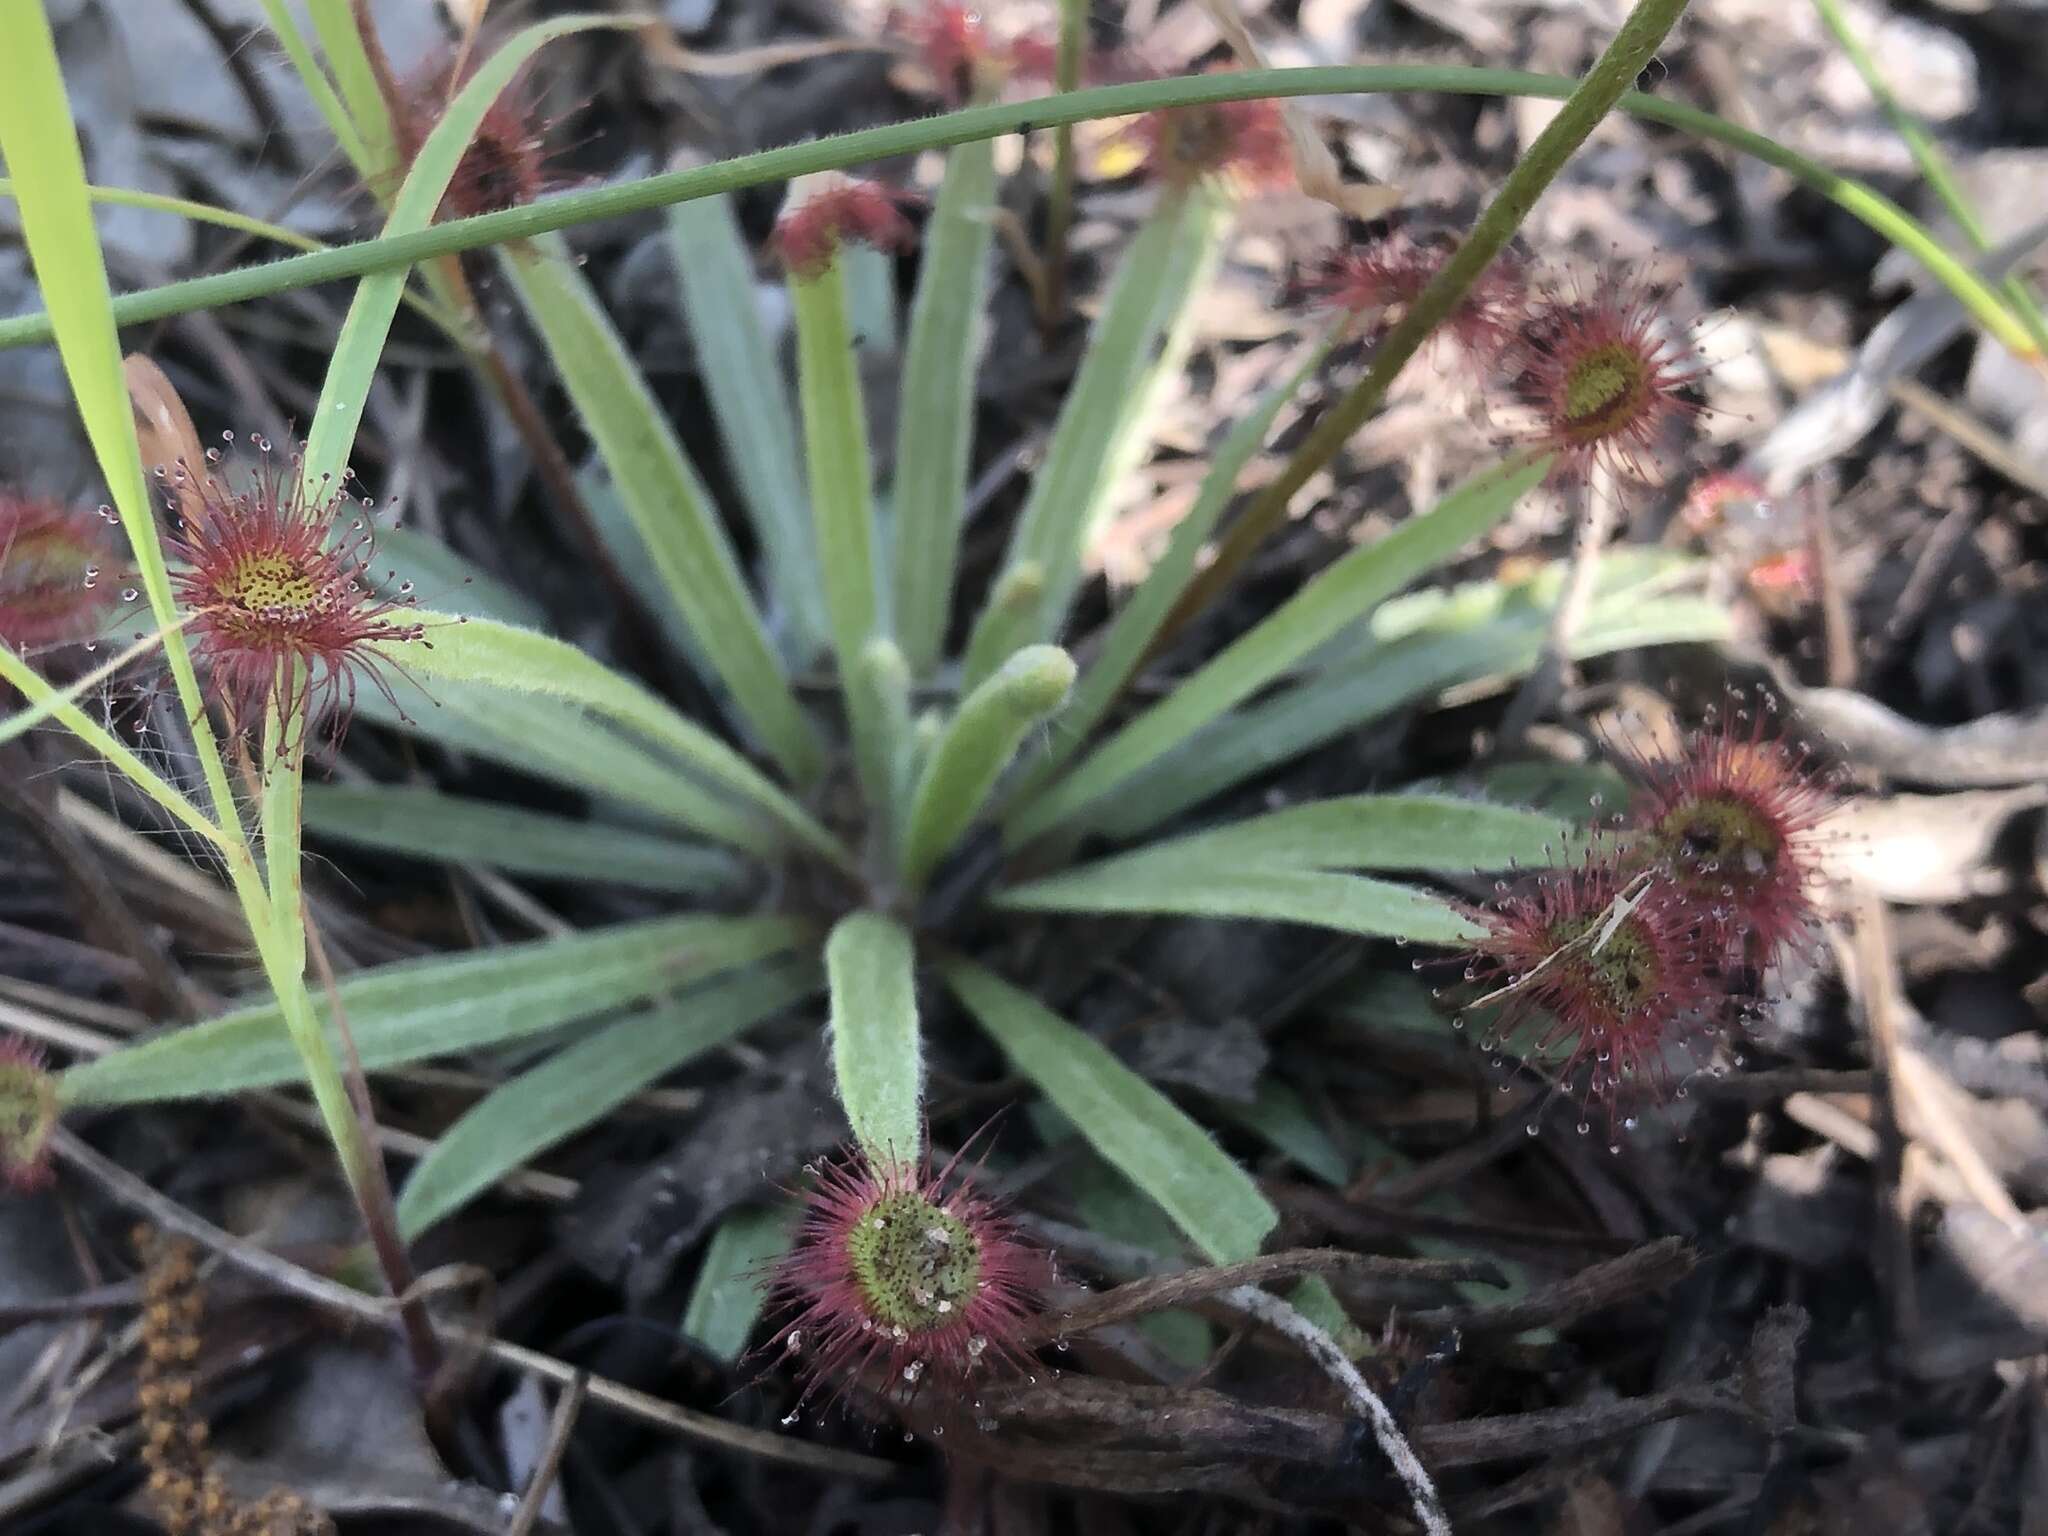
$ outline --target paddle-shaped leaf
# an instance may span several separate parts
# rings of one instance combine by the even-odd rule
[[[895,921],[874,913],[856,913],[838,922],[825,949],[831,1008],[829,1026],[833,1068],[839,1095],[855,1139],[873,1164],[916,1165],[923,1151],[922,1093],[923,1059],[915,986],[915,957],[909,934]]]
[[[791,778],[801,783],[817,772],[822,755],[813,729],[791,691],[711,498],[608,315],[559,239],[501,248],[501,267],[541,336],[644,546],[689,627],[691,639],[713,666],[734,708]]]
[[[791,634],[790,652],[798,661],[808,661],[826,641],[825,614],[795,425],[778,358],[762,320],[754,273],[729,197],[720,195],[677,204],[669,211],[669,228],[686,319],[697,350],[699,369],[730,469],[765,554],[770,588],[777,596]]]
[[[960,534],[964,519],[978,367],[981,357],[996,214],[994,141],[981,141],[952,150],[924,234],[923,251],[903,367],[892,498],[895,513],[893,607],[895,632],[915,676],[925,676],[938,660],[950,607]]]
[[[1340,558],[1156,705],[1132,721],[1037,798],[1026,802],[1005,824],[1011,844],[1020,843],[1066,820],[1294,665],[1416,577],[1446,559],[1505,517],[1520,496],[1542,480],[1548,459],[1524,456],[1472,479],[1427,514],[1410,520],[1393,532]]]
[[[1224,1263],[1255,1256],[1279,1216],[1247,1173],[1216,1146],[1206,1131],[1097,1042],[1029,996],[983,968],[956,959],[943,967],[947,984],[1022,1073],[1074,1124],[1099,1154],[1167,1212],[1195,1246],[1213,1262]]]
[[[493,802],[446,794],[430,788],[372,786],[344,787],[315,784],[304,789],[303,818],[308,835],[413,858],[477,864],[535,878],[610,882],[651,890],[700,895],[730,893],[746,884],[743,866],[715,850],[638,829],[562,817]]]
[[[428,643],[406,647],[404,659],[409,669],[428,681],[443,678],[568,699],[676,754],[690,769],[746,801],[748,807],[790,839],[844,865],[848,857],[834,838],[746,759],[711,732],[690,721],[638,683],[610,669],[573,646],[547,636],[482,619],[459,621],[436,615],[417,614],[428,627]],[[719,820],[708,805],[695,825],[708,836],[760,852],[760,839],[736,813]]]
[[[1084,546],[1141,434],[1158,381],[1178,365],[1168,338],[1178,330],[1189,299],[1215,259],[1232,202],[1222,189],[1204,186],[1165,200],[1140,230],[1123,256],[1023,509],[1019,513],[1004,561],[1004,572],[1033,565],[1042,586],[1029,612],[990,604],[977,622],[968,646],[965,679],[970,687],[988,676],[1020,646],[1055,635],[1080,579]]]
[[[809,930],[795,919],[690,916],[623,925],[599,932],[381,966],[343,979],[338,990],[365,1068],[376,1070],[537,1034],[640,999],[657,996],[794,947]],[[213,1097],[298,1081],[301,1068],[277,1004],[265,1000],[75,1066],[62,1075],[61,1088],[68,1103],[118,1103]]]
[[[729,1215],[717,1228],[707,1246],[683,1316],[681,1331],[724,1363],[738,1360],[767,1299],[763,1278],[771,1264],[789,1249],[798,1214],[792,1206],[748,1207]]]
[[[591,1126],[623,1102],[667,1074],[816,990],[816,964],[794,958],[709,980],[677,1000],[601,1028],[481,1098],[446,1131],[408,1179],[397,1206],[401,1229],[413,1238],[537,1154]]]

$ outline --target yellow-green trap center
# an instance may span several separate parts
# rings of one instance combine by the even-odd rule
[[[239,559],[221,588],[222,596],[235,606],[256,614],[289,620],[306,618],[328,606],[324,588],[297,562],[282,554],[254,554]]]
[[[854,1280],[876,1324],[909,1335],[924,1334],[954,1322],[975,1295],[981,1276],[981,1247],[970,1226],[915,1193],[901,1192],[881,1198],[861,1216],[846,1240],[846,1249]]]
[[[1737,797],[1718,796],[1690,799],[1657,822],[1655,834],[1680,880],[1721,883],[1759,879],[1777,866],[1784,842],[1767,816]]]
[[[1649,364],[1638,351],[1620,342],[1610,342],[1573,361],[1565,373],[1563,395],[1565,428],[1577,442],[1604,437],[1619,429],[1638,408],[1649,387]]]
[[[1624,918],[1596,949],[1594,945],[1607,920],[1606,914],[1557,924],[1547,937],[1559,949],[1575,945],[1561,962],[1580,984],[1593,991],[1605,1010],[1617,1018],[1626,1017],[1654,1002],[1662,979],[1660,962],[1652,937],[1644,931],[1640,918]]]

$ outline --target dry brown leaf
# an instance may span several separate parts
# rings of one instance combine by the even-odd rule
[[[1280,106],[1293,151],[1297,181],[1305,195],[1333,206],[1352,219],[1369,220],[1382,216],[1403,202],[1402,188],[1345,181],[1336,159],[1299,104],[1288,100]],[[1248,28],[1235,0],[1203,0],[1204,9],[1211,15],[1229,48],[1245,69],[1267,69],[1267,61]]]

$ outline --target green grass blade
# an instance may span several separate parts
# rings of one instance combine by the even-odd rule
[[[407,1180],[397,1207],[402,1234],[410,1241],[535,1156],[597,1123],[617,1106],[668,1074],[803,998],[817,987],[815,965],[792,959],[715,978],[676,1001],[604,1027],[482,1097],[443,1134]]]
[[[831,1006],[829,1028],[834,1074],[841,1102],[857,1143],[873,1163],[914,1166],[923,1154],[923,1061],[915,982],[915,957],[909,933],[896,921],[874,913],[855,913],[841,920],[832,931],[825,952]]]
[[[753,268],[728,197],[714,196],[675,205],[669,212],[669,228],[685,313],[727,461],[765,553],[769,586],[777,597],[790,631],[792,657],[805,664],[822,650],[827,635],[824,602],[792,409],[777,354],[762,323]]]
[[[1174,1221],[1148,1197],[1091,1151],[1062,1151],[1062,1189],[1084,1227],[1112,1241],[1146,1250],[1162,1259],[1171,1270],[1186,1267],[1191,1257],[1189,1244]],[[1214,1346],[1214,1332],[1207,1320],[1183,1308],[1148,1314],[1136,1321],[1135,1327],[1169,1358],[1190,1372],[1201,1370]],[[1056,1127],[1063,1143],[1079,1139],[1070,1122],[1040,1104],[1043,1113],[1032,1117],[1044,1134]]]
[[[75,709],[81,702],[98,696],[109,681],[162,644],[161,633],[147,633],[82,674],[68,677],[61,689],[34,673],[19,655],[11,656],[14,666],[9,677],[29,676],[28,692],[35,701],[0,716],[0,745],[13,740],[49,720],[68,707]]]
[[[765,1304],[767,1268],[787,1251],[794,1237],[797,1218],[795,1208],[786,1205],[773,1207],[748,1207],[730,1214],[716,1229],[706,1249],[682,1318],[681,1332],[723,1363],[731,1364],[742,1355]]]
[[[1059,709],[1073,681],[1076,668],[1066,653],[1053,646],[1032,646],[1013,655],[1000,670],[965,699],[924,762],[912,799],[900,866],[902,878],[911,889],[917,889],[978,816],[996,782],[1029,732]]]
[[[997,187],[992,140],[953,149],[924,234],[923,252],[902,372],[892,494],[895,513],[893,603],[894,630],[916,677],[926,677],[937,663],[949,614],[969,476],[977,373],[985,339]]]
[[[1227,1263],[1255,1256],[1279,1217],[1247,1173],[1218,1148],[1207,1132],[1098,1042],[990,972],[961,960],[945,965],[945,981],[1012,1062],[1079,1130],[1097,1152],[1163,1209],[1211,1262]]]
[[[417,151],[391,203],[384,231],[389,238],[421,233],[433,224],[448,187],[486,112],[520,69],[547,42],[588,29],[634,25],[613,17],[572,16],[523,28],[483,61],[452,99]],[[307,434],[304,471],[308,484],[341,483],[388,335],[407,282],[406,268],[368,275],[358,287],[327,367],[318,406]],[[364,87],[332,52],[335,42],[326,25],[320,28],[342,77],[341,86],[373,157],[389,157],[388,137],[381,146],[365,126],[355,97]],[[346,38],[360,57],[361,45],[343,0],[325,0],[343,7]],[[366,88],[375,96],[374,79]]]
[[[1167,698],[1135,719],[1039,797],[1026,803],[1006,824],[1007,838],[1016,845],[1067,820],[1242,700],[1268,684],[1419,575],[1437,565],[1502,520],[1520,496],[1542,480],[1549,460],[1524,456],[1468,481],[1427,514],[1413,518],[1375,543],[1355,549],[1322,571],[1295,595],[1175,689]]]
[[[357,24],[350,0],[308,0],[311,18],[339,94],[340,103],[362,144],[363,159],[357,165],[366,178],[388,177],[397,165],[398,153],[391,113]],[[318,75],[301,65],[301,75],[311,89]]]
[[[711,499],[631,355],[579,269],[555,241],[544,247],[506,248],[501,265],[534,323],[609,472],[622,504],[702,651],[728,692],[731,705],[793,781],[806,782],[819,770],[823,757],[814,730],[795,699]]]
[[[1510,679],[1527,671],[1537,657],[1558,584],[1546,577],[1544,601],[1474,617],[1447,614],[1441,624],[1345,653],[1274,698],[1219,719],[1090,807],[1083,817],[1089,827],[1124,840],[1138,836],[1216,794],[1269,772],[1307,751],[1444,690],[1482,678]],[[1651,595],[1625,588],[1598,604],[1572,641],[1574,659],[1661,644],[1716,641],[1727,637],[1727,610],[1703,597]]]
[[[1421,92],[1487,97],[1568,98],[1579,81],[1519,71],[1444,65],[1401,64],[1212,72],[975,107],[934,117],[866,129],[627,182],[580,189],[509,210],[441,223],[419,232],[168,284],[122,297],[115,310],[125,326],[412,264],[443,255],[665,207],[692,199],[1033,129],[1180,107],[1266,97]],[[1844,176],[1761,135],[1667,96],[1627,92],[1617,109],[1725,146],[1783,170],[1919,261],[1991,335],[2024,359],[2039,355],[2024,325],[2006,309],[1990,286],[1900,207],[1866,184]],[[0,319],[0,349],[49,341],[52,335],[47,312]]]
[[[892,777],[883,722],[874,715],[870,693],[857,682],[864,650],[882,629],[875,549],[875,509],[865,407],[846,308],[845,262],[837,255],[816,275],[791,274],[788,287],[794,311],[798,350],[799,389],[816,550],[823,573],[824,597],[849,725],[856,769],[869,807],[889,804]]]
[[[304,791],[304,827],[313,837],[412,858],[478,864],[529,878],[596,881],[700,897],[731,895],[748,883],[743,866],[714,850],[635,829],[561,817],[497,803],[449,795],[430,788],[307,786]]]
[[[1080,578],[1084,546],[1128,457],[1157,380],[1172,367],[1167,340],[1217,253],[1231,203],[1221,190],[1205,187],[1167,198],[1140,229],[1122,258],[1007,548],[1004,570],[1035,564],[1045,584],[1035,613],[1014,619],[992,603],[979,618],[968,645],[965,680],[970,687],[986,677],[1021,645],[1056,635]]]
[[[773,956],[800,943],[808,929],[792,919],[689,916],[625,925],[608,930],[463,954],[399,962],[345,977],[338,988],[363,1065],[372,1071],[530,1036]],[[278,1004],[266,1000],[72,1067],[59,1078],[65,1102],[106,1104],[206,1098],[297,1082],[302,1070]]]
[[[328,74],[318,61],[311,44],[283,0],[261,0],[266,19],[327,126],[358,174],[366,179],[381,175],[388,166],[388,160],[375,160]]]
[[[1175,527],[1166,551],[1113,619],[1062,716],[1061,729],[1018,784],[1015,794],[1024,798],[1044,783],[1079,749],[1138,668],[1193,573],[1203,546],[1231,501],[1241,472],[1262,446],[1281,410],[1326,358],[1329,343],[1319,343],[1288,379],[1268,392],[1249,415],[1235,425],[1215,451],[1193,507]]]
[[[18,689],[31,705],[56,719],[132,782],[136,787],[185,826],[218,847],[226,847],[226,834],[197,806],[133,754],[127,747],[34,671],[6,644],[0,644],[0,680]]]
[[[208,717],[170,585],[153,504],[145,480],[103,258],[97,239],[79,142],[46,14],[41,5],[19,4],[5,30],[6,46],[0,48],[0,149],[14,186],[24,240],[73,398],[129,543],[184,713],[188,719],[232,876],[255,928],[261,926],[264,901],[237,817],[236,803]],[[109,758],[154,799],[162,785],[154,774],[136,778],[132,756]],[[172,802],[159,799],[175,815],[185,816]],[[61,716],[76,731],[78,720]]]
[[[844,865],[851,861],[837,840],[736,751],[635,682],[607,668],[583,652],[551,637],[478,618],[460,622],[430,614],[408,613],[429,626],[428,641],[398,647],[397,659],[419,678],[485,683],[517,692],[538,693],[572,701],[670,751],[694,771],[743,799],[785,837]],[[759,838],[746,821],[732,814],[719,821],[709,798],[692,825],[704,834],[737,847],[761,849]]]
[[[1119,870],[1112,861],[1005,892],[992,903],[1007,910],[1059,911],[1074,914],[1178,915],[1295,923],[1354,934],[1454,945],[1472,942],[1483,932],[1443,901],[1407,886],[1348,874],[1316,870],[1232,868],[1219,861],[1195,884],[1180,870],[1170,879],[1154,879],[1150,873]]]
[[[1837,0],[1814,0],[1814,6],[1898,135],[1906,145],[1922,175],[1971,245],[1980,253],[1989,254],[1992,248],[1990,237],[1931,132],[1896,97],[1877,62],[1849,22]],[[2039,300],[2024,277],[2016,273],[2006,275],[1999,289],[2013,315],[2026,327],[2038,352],[2048,348],[2048,319],[2044,319]]]

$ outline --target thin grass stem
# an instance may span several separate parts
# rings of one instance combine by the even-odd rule
[[[1169,108],[1250,99],[1342,94],[1429,93],[1567,99],[1579,82],[1530,72],[1436,65],[1381,65],[1226,72],[1102,87],[1021,103],[1000,103],[826,138],[627,182],[565,192],[508,210],[436,223],[427,228],[140,290],[115,300],[115,318],[123,326],[424,262],[430,258],[668,206],[696,198],[1011,133]],[[1843,176],[1758,133],[1679,102],[1630,90],[1614,104],[1619,110],[1723,145],[1784,170],[1913,256],[1952,292],[1984,330],[2023,357],[2038,354],[2029,333],[1986,283],[1907,212],[1865,183]],[[34,312],[0,321],[0,349],[51,341],[49,315]]]

